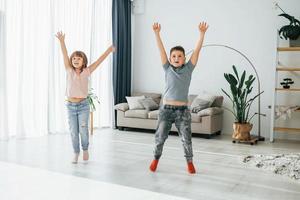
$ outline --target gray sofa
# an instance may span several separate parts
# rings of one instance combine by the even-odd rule
[[[221,107],[223,102],[223,97],[218,95],[210,107],[203,110],[197,113],[191,113],[192,119],[191,127],[192,133],[201,134],[206,134],[207,139],[214,134],[220,134],[222,129],[223,111]],[[134,110],[130,110],[128,103],[121,103],[114,106],[117,113],[117,118],[116,125],[119,130],[124,130],[124,128],[129,128],[150,129],[155,130],[157,127],[157,121],[159,110],[155,110],[149,111],[145,109]],[[161,94],[136,92],[131,96],[140,96],[151,97],[158,105],[162,105]],[[198,95],[189,95],[189,106],[197,96]],[[177,131],[175,125],[173,124],[171,131]]]

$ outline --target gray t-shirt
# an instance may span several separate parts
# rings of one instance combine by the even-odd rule
[[[165,85],[164,99],[167,100],[172,100],[188,102],[188,96],[189,88],[191,80],[191,76],[194,69],[194,65],[189,61],[184,65],[182,67],[176,68],[171,65],[168,60],[167,64],[166,62],[163,66],[165,73],[165,79],[166,87]]]

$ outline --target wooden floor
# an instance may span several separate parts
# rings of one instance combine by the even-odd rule
[[[58,135],[51,135],[43,137],[18,140],[0,141],[0,161],[61,173],[108,183],[116,184],[133,188],[193,199],[217,200],[221,199],[238,200],[258,199],[265,200],[299,199],[300,193],[300,181],[296,181],[284,176],[276,175],[271,172],[249,166],[242,162],[244,156],[255,154],[291,153],[300,151],[300,142],[277,141],[276,143],[260,142],[256,145],[233,144],[229,137],[219,136],[211,139],[193,138],[194,160],[197,174],[191,175],[187,173],[185,160],[183,156],[183,151],[180,139],[175,135],[170,135],[166,143],[163,154],[156,173],[149,172],[148,167],[152,159],[154,133],[131,132],[106,129],[94,131],[94,136],[90,138],[90,151],[91,161],[87,164],[80,162],[76,165],[70,164],[72,153],[70,138],[68,134]]]

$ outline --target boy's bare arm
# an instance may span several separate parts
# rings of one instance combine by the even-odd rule
[[[206,30],[208,29],[208,24],[205,22],[201,22],[198,26],[199,31],[200,35],[199,39],[196,44],[196,46],[190,59],[191,63],[195,66],[196,66],[199,56],[201,48],[202,48],[204,38]]]
[[[106,58],[110,53],[115,51],[115,48],[112,44],[96,61],[89,66],[90,73],[92,73]]]
[[[154,23],[153,26],[153,30],[155,34],[157,45],[159,49],[161,58],[161,61],[163,65],[166,64],[168,59],[167,56],[165,49],[163,45],[163,43],[160,36],[161,25],[157,23]]]
[[[71,64],[68,56],[67,49],[65,43],[65,34],[60,31],[61,32],[57,32],[56,36],[60,42],[61,50],[63,55],[64,63],[66,69],[69,68],[71,68]]]

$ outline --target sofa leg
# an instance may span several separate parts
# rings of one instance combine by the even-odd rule
[[[221,131],[217,131],[219,132],[216,132],[216,135],[221,135]]]
[[[117,126],[118,130],[123,131],[126,129],[123,127],[118,127]]]
[[[205,138],[207,139],[211,139],[211,134],[207,134]]]

